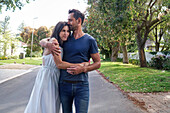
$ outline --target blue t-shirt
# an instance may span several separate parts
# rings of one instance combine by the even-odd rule
[[[88,62],[90,59],[90,54],[98,53],[98,49],[97,44],[94,38],[91,36],[87,34],[85,34],[85,35],[78,39],[75,39],[73,35],[70,37],[68,39],[65,43],[64,41],[63,48],[63,61],[65,61],[71,63],[77,63]],[[67,70],[61,70],[60,75],[60,81],[66,80],[75,81],[88,81],[88,73],[81,73],[77,75],[72,75],[68,73],[67,74]]]

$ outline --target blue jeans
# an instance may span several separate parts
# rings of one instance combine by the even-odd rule
[[[89,85],[88,81],[84,82],[74,83],[69,83],[62,81],[60,81],[59,86],[60,99],[62,104],[63,113],[73,113],[72,109],[73,101],[74,100],[75,107],[76,113],[88,113],[89,96]]]

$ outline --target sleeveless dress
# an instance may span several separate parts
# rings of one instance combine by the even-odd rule
[[[24,113],[59,113],[60,107],[60,101],[58,89],[58,85],[60,73],[60,71],[56,66],[55,62],[54,62],[52,54],[47,55],[43,56],[43,59],[45,63],[41,68],[38,73],[36,77],[36,79],[34,85],[29,101],[27,105]]]

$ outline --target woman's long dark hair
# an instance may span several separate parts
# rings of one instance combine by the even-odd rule
[[[70,35],[71,34],[69,25],[66,23],[68,22],[58,22],[55,27],[51,36],[52,39],[53,37],[57,39],[59,43],[60,46],[62,46],[62,41],[59,35],[61,31],[64,27],[64,26],[68,26],[69,27],[69,37]]]

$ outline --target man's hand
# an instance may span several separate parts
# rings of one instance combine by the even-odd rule
[[[87,72],[85,71],[85,67],[83,66],[69,66],[71,67],[67,68],[67,72],[73,75],[75,75],[79,74],[83,72]]]

